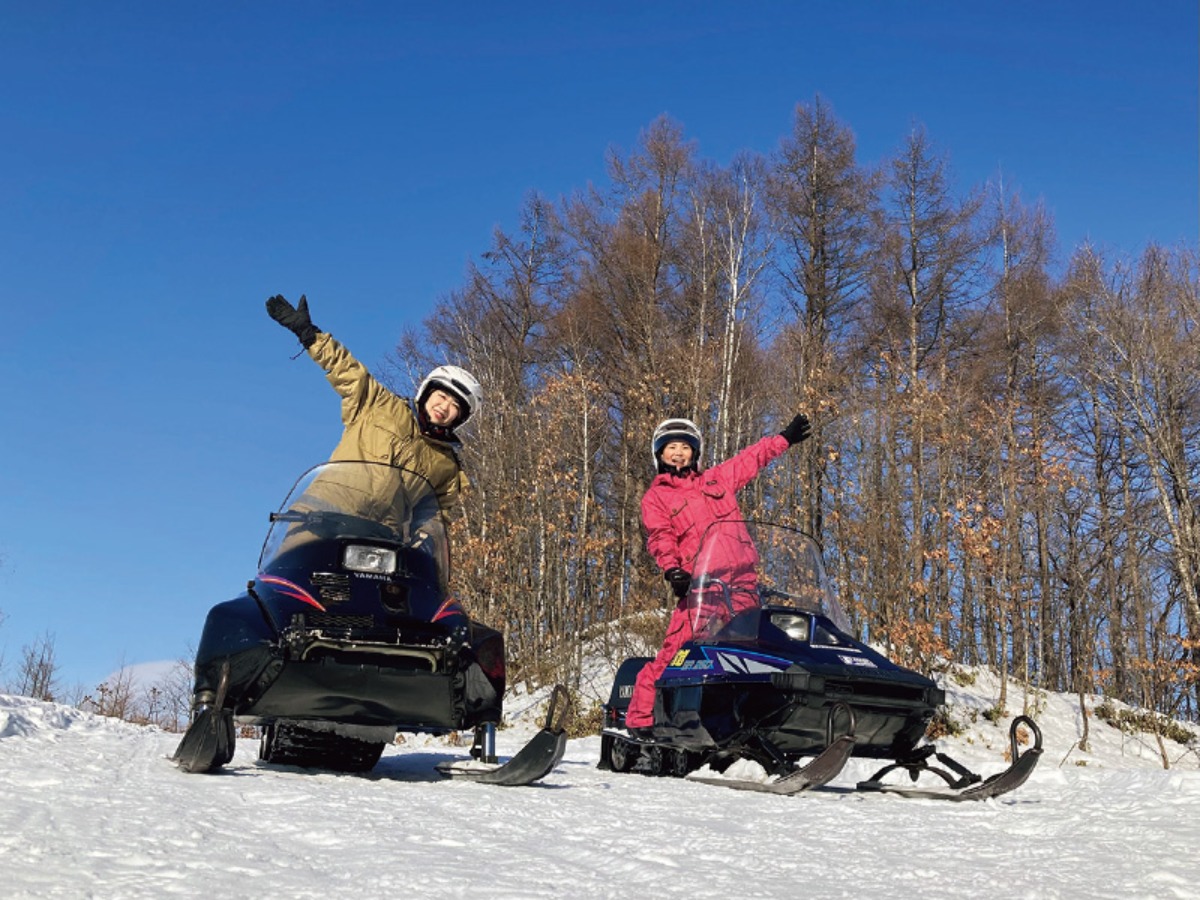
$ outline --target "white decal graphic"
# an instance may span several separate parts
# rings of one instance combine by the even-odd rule
[[[870,660],[865,658],[839,654],[839,659],[846,665],[861,667],[877,668],[876,664]]]
[[[734,671],[748,674],[761,673],[772,673],[780,670],[783,666],[769,664],[755,659],[731,655],[723,653],[718,653],[718,659],[723,669],[727,671]]]

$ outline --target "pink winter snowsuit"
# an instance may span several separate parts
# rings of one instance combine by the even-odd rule
[[[719,465],[702,472],[687,471],[683,475],[657,474],[641,501],[642,521],[647,533],[647,549],[664,571],[679,566],[691,573],[704,531],[713,522],[743,518],[736,500],[736,492],[750,482],[762,468],[785,452],[790,445],[783,435],[773,435],[762,439]],[[655,659],[645,665],[638,674],[625,719],[628,728],[652,726],[655,684],[671,660],[692,634],[687,598],[682,598],[672,613],[662,648]],[[745,546],[731,541],[721,546],[726,558],[717,558],[717,568],[731,574],[752,570],[756,556],[748,536]]]

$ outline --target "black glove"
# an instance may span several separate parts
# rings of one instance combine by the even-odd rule
[[[790,445],[794,445],[807,439],[811,434],[811,428],[807,416],[802,413],[798,413],[780,433],[786,439]]]
[[[312,344],[320,330],[312,322],[310,318],[305,294],[301,296],[298,306],[294,307],[281,295],[276,295],[266,300],[266,307],[269,314],[273,319],[296,334],[303,346],[307,348]]]
[[[670,585],[675,596],[681,599],[686,596],[691,582],[691,574],[685,570],[679,567],[673,567],[665,571],[664,578]]]

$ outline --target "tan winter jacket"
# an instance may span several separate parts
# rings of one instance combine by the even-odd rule
[[[331,455],[330,460],[363,460],[403,466],[424,475],[435,489],[442,510],[450,514],[460,494],[469,484],[451,444],[431,439],[422,434],[408,400],[389,391],[331,335],[321,332],[308,349],[310,356],[325,370],[328,380],[342,398],[343,435]]]

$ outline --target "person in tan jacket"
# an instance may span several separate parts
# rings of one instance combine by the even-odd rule
[[[433,487],[443,511],[448,512],[469,483],[456,453],[461,446],[455,430],[478,412],[482,399],[482,386],[467,370],[451,365],[438,366],[424,378],[413,399],[402,397],[385,388],[344,346],[312,323],[304,294],[295,307],[280,294],[266,300],[268,315],[295,334],[312,359],[324,369],[327,379],[341,397],[343,432],[329,459],[334,460],[363,460],[408,468],[425,477]]]

